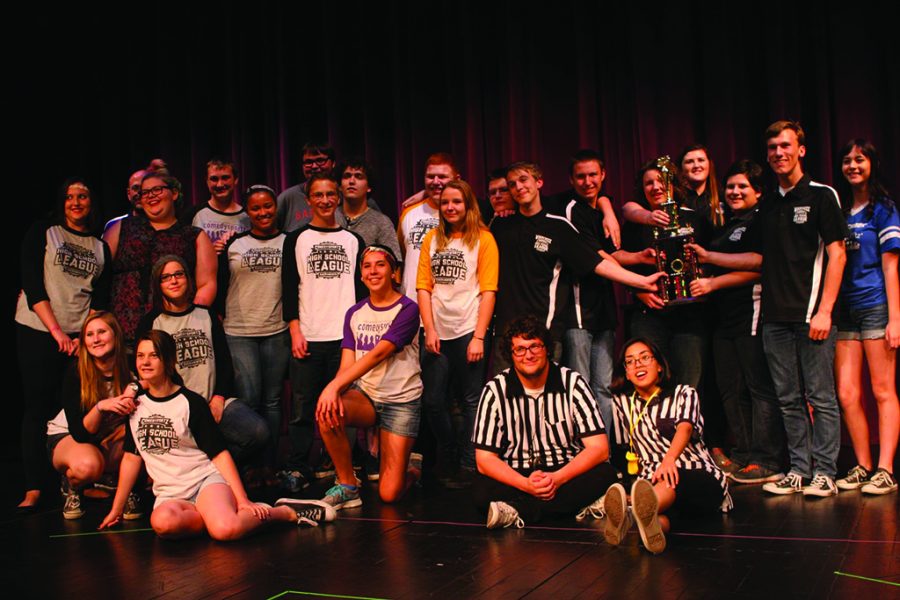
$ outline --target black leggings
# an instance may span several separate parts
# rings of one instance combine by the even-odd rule
[[[46,437],[47,421],[53,418],[60,410],[59,390],[64,372],[73,358],[59,352],[57,343],[49,333],[36,330],[17,323],[17,350],[23,390],[23,415],[21,437],[25,490],[40,489],[43,479],[48,471],[48,464],[46,460]]]
[[[552,500],[544,501],[479,473],[475,480],[472,492],[475,505],[480,511],[486,512],[491,501],[503,501],[514,507],[526,524],[539,522],[544,515],[559,515],[572,516],[605,494],[609,486],[617,481],[615,470],[607,461],[571,480],[558,489],[556,496]],[[520,474],[527,476],[529,471],[519,470]]]

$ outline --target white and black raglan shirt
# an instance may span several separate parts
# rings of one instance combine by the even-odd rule
[[[205,232],[213,243],[223,239],[249,230],[251,225],[249,218],[244,208],[234,212],[224,212],[213,208],[208,202],[196,207],[185,220],[188,224],[201,229]]]
[[[827,262],[826,245],[846,239],[849,233],[836,192],[828,186],[811,181],[805,174],[798,184],[786,193],[776,190],[766,195],[760,204],[760,221],[762,232],[763,264],[762,273],[762,319],[764,323],[808,323],[817,310],[821,299]]]
[[[162,330],[173,336],[176,346],[176,370],[183,380],[185,387],[197,393],[208,402],[215,395],[220,395],[226,398],[226,405],[232,400],[234,385],[234,374],[231,356],[222,326],[218,319],[205,307],[193,305],[184,312],[152,311],[142,318],[138,327],[138,336],[152,329]]]
[[[599,413],[592,392],[583,377],[575,371],[551,362],[544,390],[538,395],[529,395],[514,370],[506,369],[487,383],[482,393],[477,410],[472,440],[476,447],[496,454],[513,469],[536,469],[538,464],[543,468],[557,469],[571,461],[584,447],[582,438],[605,434],[606,430]]]
[[[109,294],[111,254],[107,244],[93,235],[70,229],[63,225],[54,225],[44,222],[33,225],[27,233],[23,242],[20,267],[22,280],[22,289],[19,295],[16,311],[16,322],[35,330],[47,332],[47,328],[33,310],[34,305],[42,301],[49,301],[61,329],[68,334],[77,334],[90,310],[106,310]]]
[[[194,392],[182,387],[168,397],[156,398],[145,390],[137,397],[137,407],[130,417],[125,431],[124,450],[141,456],[153,483],[153,492],[157,498],[186,499],[193,495],[201,482],[218,471],[211,460],[226,449],[226,443],[214,420],[205,400]]]
[[[301,331],[306,340],[314,342],[338,341],[343,339],[345,313],[367,293],[358,273],[360,255],[366,244],[359,235],[342,228],[328,229],[307,225],[285,237],[282,269],[283,319],[286,323],[298,318]]]
[[[219,256],[218,277],[218,293],[215,306],[218,313],[224,317],[223,326],[225,333],[232,336],[261,337],[273,335],[287,329],[288,325],[283,319],[282,296],[282,263],[285,234],[281,233],[270,236],[258,236],[246,231],[233,237]]]

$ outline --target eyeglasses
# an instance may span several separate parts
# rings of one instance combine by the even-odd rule
[[[172,190],[171,186],[156,186],[151,188],[141,190],[140,195],[141,198],[154,198],[160,196],[164,190]]]
[[[544,351],[546,347],[543,343],[537,343],[530,346],[519,346],[512,348],[511,352],[514,357],[520,358],[524,356],[529,352],[534,355],[537,355]]]
[[[174,279],[181,279],[186,277],[186,274],[184,270],[180,270],[172,273],[162,274],[160,277],[160,283],[166,283]]]
[[[319,157],[303,159],[302,164],[305,166],[323,166],[331,160],[328,156],[324,156]]]
[[[645,366],[651,363],[655,358],[652,354],[648,353],[644,353],[635,358],[626,358],[624,361],[624,365],[626,369],[633,368],[637,366]]]

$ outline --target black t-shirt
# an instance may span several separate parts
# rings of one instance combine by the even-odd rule
[[[542,211],[529,218],[518,213],[507,217],[494,219],[491,228],[500,252],[499,290],[496,307],[496,329],[501,333],[508,322],[520,316],[531,314],[543,320],[557,338],[563,327],[563,318],[570,291],[570,277],[580,278],[592,272],[602,259],[598,253],[600,247],[585,240],[567,219]]]
[[[762,319],[766,322],[807,323],[818,308],[823,288],[827,257],[824,246],[845,239],[849,233],[836,193],[832,188],[812,181],[805,174],[798,184],[783,197],[778,189],[764,196],[760,209],[764,261],[762,272]]]
[[[760,309],[760,283],[756,282],[748,285],[726,288],[715,292],[712,297],[717,313],[717,321],[716,336],[730,338],[738,336],[756,334]],[[758,225],[758,206],[754,209],[730,220],[722,231],[710,244],[710,250],[730,254],[752,252],[761,253],[762,242],[760,229]],[[730,271],[726,269],[707,265],[703,267],[714,277]]]

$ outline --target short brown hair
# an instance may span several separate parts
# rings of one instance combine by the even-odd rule
[[[790,130],[794,131],[797,137],[799,145],[805,145],[805,134],[801,125],[798,121],[786,120],[780,120],[773,123],[766,129],[764,137],[766,141],[779,135],[785,130]]]
[[[507,177],[514,171],[524,170],[530,174],[536,179],[542,179],[543,174],[541,168],[537,163],[526,161],[518,161],[511,164],[507,167]]]

